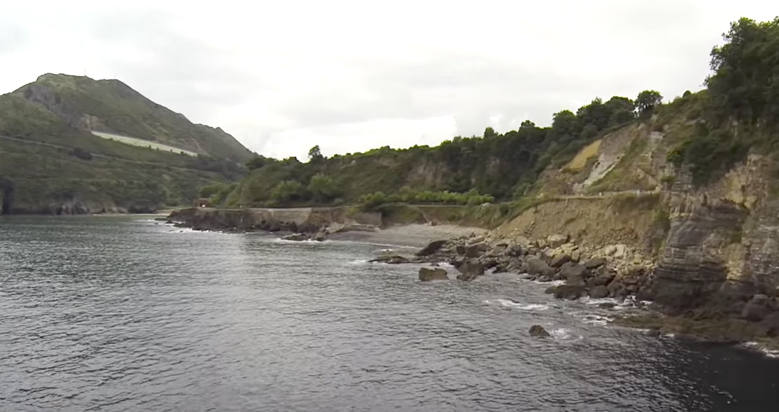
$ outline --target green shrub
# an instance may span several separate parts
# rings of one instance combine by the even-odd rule
[[[319,203],[332,201],[341,195],[342,193],[339,187],[332,178],[329,177],[322,174],[317,174],[312,176],[307,187],[312,200]]]
[[[300,182],[292,180],[287,180],[279,183],[272,189],[270,197],[273,202],[278,205],[282,205],[294,202],[306,201],[309,197],[305,187]]]

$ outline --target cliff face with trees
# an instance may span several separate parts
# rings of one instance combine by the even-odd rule
[[[520,238],[543,239],[556,234],[571,240],[567,248],[584,257],[607,258],[611,262],[607,270],[613,278],[607,292],[616,296],[630,292],[657,302],[672,313],[685,315],[684,319],[707,320],[706,327],[680,322],[677,331],[709,334],[717,339],[774,338],[779,334],[779,187],[779,165],[777,87],[779,68],[779,20],[761,23],[741,18],[725,36],[726,43],[712,50],[712,75],[706,80],[707,90],[687,94],[654,109],[651,115],[600,137],[561,168],[547,168],[536,183],[537,191],[532,204],[499,228],[494,235],[502,242]]]
[[[406,149],[380,148],[363,153],[341,155],[325,158],[316,147],[311,150],[308,162],[304,163],[292,158],[281,160],[258,157],[246,163],[251,174],[226,196],[214,198],[215,202],[230,206],[289,206],[293,205],[353,203],[366,199],[402,200],[459,203],[509,200],[522,197],[530,191],[539,174],[548,167],[555,167],[565,163],[584,146],[606,131],[633,122],[640,113],[632,99],[615,96],[605,102],[597,98],[574,113],[566,109],[556,113],[551,127],[540,127],[529,121],[524,121],[519,129],[500,134],[488,127],[481,137],[456,137],[435,147],[417,146]],[[650,111],[652,106],[640,106],[642,111]]]
[[[500,202],[504,222],[487,237],[497,250],[532,250],[527,262],[562,262],[609,261],[598,270],[598,297],[634,294],[654,300],[675,313],[712,321],[722,336],[774,336],[779,334],[779,143],[777,137],[779,122],[779,19],[760,23],[743,18],[732,24],[723,44],[711,50],[711,74],[703,91],[686,93],[664,104],[658,91],[642,91],[634,101],[620,96],[604,101],[597,99],[575,111],[556,112],[551,127],[539,127],[527,120],[516,130],[500,134],[488,128],[481,137],[455,138],[436,147],[417,147],[395,150],[385,147],[367,152],[326,158],[314,147],[306,164],[292,158],[280,161],[259,157],[249,162],[250,175],[234,187],[221,188],[218,200],[226,205],[281,205],[359,203],[367,210],[388,202],[479,204],[483,202]],[[590,293],[588,283],[575,294]]]

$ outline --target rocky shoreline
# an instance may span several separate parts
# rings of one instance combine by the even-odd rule
[[[446,269],[440,267],[441,262],[451,264],[457,271],[456,280],[470,281],[492,273],[509,272],[520,274],[531,280],[553,284],[545,291],[556,298],[573,300],[585,297],[594,299],[611,298],[620,301],[633,298],[638,302],[655,300],[658,287],[654,275],[656,263],[643,258],[625,245],[613,245],[592,249],[575,243],[566,235],[551,235],[545,239],[531,240],[520,236],[512,240],[492,239],[488,236],[474,235],[445,240],[434,241],[411,256],[387,252],[371,261],[391,264],[415,263],[431,265],[420,269],[419,281],[448,280]],[[732,303],[725,307],[719,302],[709,302],[693,307],[681,304],[677,306],[652,302],[650,310],[635,312],[625,315],[615,314],[614,324],[648,330],[648,333],[667,334],[708,342],[731,343],[758,342],[769,348],[779,348],[779,303],[775,297],[758,294],[742,304],[734,307]]]
[[[663,298],[678,292],[678,284],[666,282],[662,275],[662,264],[625,244],[615,244],[596,246],[578,243],[568,235],[556,234],[532,240],[523,236],[504,237],[483,231],[458,236],[456,231],[437,232],[443,239],[431,241],[414,254],[385,253],[370,261],[389,264],[427,264],[431,266],[420,268],[419,281],[446,280],[450,276],[440,263],[449,263],[457,270],[456,280],[469,281],[494,273],[508,272],[520,274],[530,280],[550,283],[547,293],[558,299],[611,298],[620,301],[631,298],[638,302],[652,301],[651,310],[625,315],[615,313],[615,324],[704,341],[728,343],[757,342],[768,348],[779,349],[779,300],[774,296],[756,294],[740,299],[721,299],[718,295],[705,299],[695,296],[685,300],[669,300]],[[200,230],[213,230],[231,232],[266,231],[281,234],[283,239],[297,241],[349,238],[349,234],[362,233],[357,239],[381,238],[381,216],[350,216],[344,208],[310,208],[306,209],[185,209],[172,212],[167,219],[168,223]],[[419,229],[427,232],[430,240],[433,226]],[[417,232],[416,246],[424,244]]]

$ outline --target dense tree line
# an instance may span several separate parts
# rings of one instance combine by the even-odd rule
[[[689,168],[695,184],[704,184],[726,172],[735,164],[743,160],[752,149],[764,154],[773,155],[779,152],[779,139],[776,132],[779,125],[779,18],[766,22],[756,22],[750,19],[743,18],[732,23],[729,31],[723,35],[725,43],[712,49],[710,65],[713,73],[706,79],[707,90],[695,96],[685,95],[681,102],[700,106],[702,115],[693,134],[670,152],[668,159],[677,166]]]
[[[392,149],[387,146],[360,153],[325,157],[318,146],[311,147],[308,162],[304,163],[294,158],[279,160],[258,156],[247,163],[250,175],[229,200],[235,204],[273,205],[278,206],[298,204],[326,204],[346,202],[359,202],[366,199],[404,200],[414,202],[469,203],[510,199],[523,196],[548,165],[562,166],[584,146],[608,130],[624,125],[652,112],[662,99],[659,93],[649,90],[641,93],[636,101],[625,97],[615,96],[606,101],[597,98],[573,112],[566,109],[554,114],[551,127],[540,127],[530,121],[523,121],[518,129],[500,133],[488,126],[482,136],[464,137],[458,136],[435,147],[417,146],[406,149]],[[414,170],[423,164],[441,172],[441,177],[430,181],[413,176]]]

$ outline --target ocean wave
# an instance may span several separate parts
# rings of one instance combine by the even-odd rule
[[[759,344],[759,342],[750,341],[741,344],[741,346],[751,350],[757,351],[770,358],[779,358],[779,350],[775,350],[769,349]]]
[[[532,280],[533,283],[548,286],[560,286],[565,284],[565,280],[542,281],[536,280]]]
[[[280,238],[276,238],[272,241],[277,243],[292,244],[317,244],[324,243],[328,242],[328,240],[318,241],[313,239],[299,240],[291,240]]]

